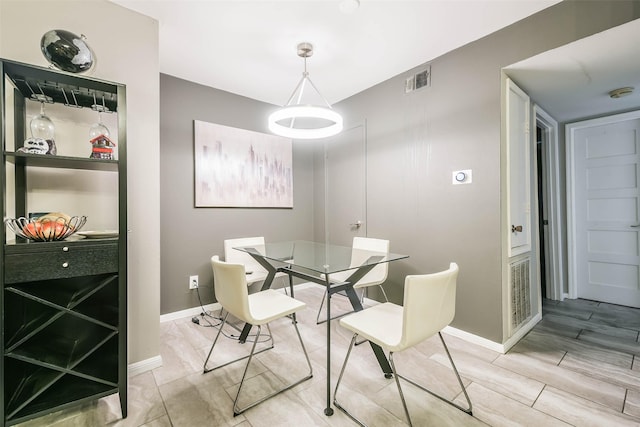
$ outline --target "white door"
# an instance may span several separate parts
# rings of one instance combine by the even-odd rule
[[[326,140],[325,145],[325,166],[326,188],[325,198],[327,242],[340,245],[351,246],[354,236],[366,236],[366,152],[365,123],[348,128],[337,135]]]
[[[508,91],[506,101],[507,119],[508,181],[508,196],[509,200],[508,221],[510,227],[509,250],[510,257],[531,251],[531,216],[530,205],[531,201],[530,170],[530,107],[529,96],[508,78],[507,83]]]
[[[508,305],[506,312],[510,316],[507,333],[510,337],[529,320],[534,311],[534,301],[533,296],[537,294],[537,288],[532,287],[531,249],[532,224],[531,219],[531,174],[530,99],[511,79],[506,79],[506,124],[507,186],[507,220],[508,252],[508,276],[506,300]]]
[[[640,308],[640,240],[639,171],[640,149],[640,111],[567,125],[567,159],[569,252],[569,298],[583,298]]]

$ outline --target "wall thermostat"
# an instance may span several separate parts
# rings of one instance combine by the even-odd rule
[[[472,170],[459,170],[457,171],[453,171],[452,174],[452,182],[454,185],[463,184],[470,184],[472,181]]]

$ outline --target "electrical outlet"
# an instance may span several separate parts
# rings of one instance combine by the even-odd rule
[[[193,275],[189,276],[189,289],[194,289],[198,288],[198,275]]]

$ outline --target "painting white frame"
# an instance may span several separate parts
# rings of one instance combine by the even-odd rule
[[[195,207],[235,207],[258,208],[293,208],[293,167],[292,140],[278,136],[195,120],[194,121],[195,196]]]

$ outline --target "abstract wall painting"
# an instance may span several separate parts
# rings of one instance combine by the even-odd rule
[[[195,207],[238,207],[261,208],[293,208],[292,140],[278,136],[194,120],[195,184]]]

